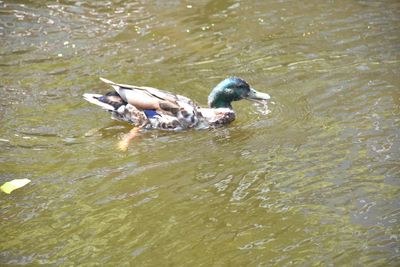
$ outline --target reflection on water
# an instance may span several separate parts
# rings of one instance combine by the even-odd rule
[[[0,256],[0,264],[103,265],[136,265],[140,266],[175,265],[251,265],[395,265],[399,260],[399,124],[400,105],[399,84],[400,4],[396,1],[311,1],[304,3],[289,1],[227,1],[173,1],[150,2],[102,1],[0,1],[0,81],[0,183],[17,178],[30,178],[31,184],[8,195],[1,194],[2,238]],[[115,148],[118,138],[129,130],[129,125],[111,121],[108,114],[84,102],[81,97],[84,92],[109,90],[97,78],[101,76],[120,82],[159,87],[185,95],[204,105],[211,87],[230,74],[244,78],[255,88],[271,95],[270,113],[266,114],[264,108],[248,102],[234,103],[238,119],[226,128],[179,133],[147,132],[135,139],[127,153],[119,153]]]

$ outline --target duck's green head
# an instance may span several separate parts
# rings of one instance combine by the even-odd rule
[[[246,99],[256,101],[264,101],[270,99],[270,96],[267,94],[258,92],[249,86],[247,82],[242,79],[235,77],[231,77],[224,80],[217,85],[212,91],[208,97],[208,103],[211,108],[232,108],[231,103],[233,101],[237,101],[242,99]]]

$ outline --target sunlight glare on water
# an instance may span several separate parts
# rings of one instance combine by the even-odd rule
[[[244,1],[234,0],[212,1],[7,1],[0,1],[0,91],[0,184],[15,179],[30,179],[31,183],[9,195],[1,194],[1,228],[0,265],[125,266],[359,266],[395,266],[399,263],[400,175],[399,156],[400,96],[399,92],[400,6],[399,1]],[[267,107],[246,101],[234,102],[237,119],[229,126],[211,130],[176,132],[151,131],[140,134],[124,154],[115,149],[119,138],[131,129],[129,125],[111,120],[108,113],[82,100],[82,93],[106,93],[110,88],[98,79],[102,77],[121,83],[151,86],[182,94],[205,106],[209,92],[217,83],[229,76],[241,77],[257,90],[272,95]]]

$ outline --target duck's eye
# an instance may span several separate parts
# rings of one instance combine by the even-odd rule
[[[233,93],[235,88],[226,88],[225,91],[227,94],[232,94]]]

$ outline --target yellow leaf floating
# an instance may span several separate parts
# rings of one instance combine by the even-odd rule
[[[16,189],[20,188],[31,182],[31,180],[27,179],[14,179],[14,180],[4,183],[0,188],[1,190],[7,194],[9,194]]]

